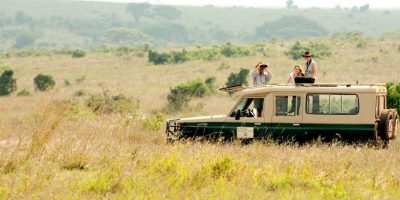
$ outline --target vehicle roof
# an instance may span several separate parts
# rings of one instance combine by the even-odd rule
[[[382,84],[343,84],[327,83],[322,84],[312,84],[292,85],[272,84],[268,85],[254,86],[249,86],[240,91],[239,94],[244,95],[264,93],[277,92],[304,92],[311,93],[309,92],[328,93],[336,93],[340,92],[349,93],[386,93],[386,87]]]

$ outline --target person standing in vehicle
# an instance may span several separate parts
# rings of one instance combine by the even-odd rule
[[[304,71],[305,77],[310,78],[312,83],[314,83],[317,75],[317,66],[316,62],[312,59],[312,53],[309,51],[304,51],[306,52],[302,55],[303,57],[306,61],[305,72]]]
[[[268,68],[268,64],[264,64],[263,62],[259,62],[256,66],[254,71],[250,74],[250,76],[253,82],[253,85],[264,85],[269,83],[269,82],[273,77],[272,73],[266,68]],[[256,108],[257,112],[257,117],[262,117],[263,107],[263,100],[265,99],[257,98],[255,99],[254,100],[254,107]]]
[[[264,85],[269,83],[269,82],[273,77],[272,73],[268,70],[268,64],[264,64],[263,62],[259,62],[256,66],[252,73],[250,75],[252,82],[253,80],[253,85]]]

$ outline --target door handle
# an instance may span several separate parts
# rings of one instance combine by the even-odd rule
[[[293,124],[293,126],[297,126],[296,127],[300,126],[300,124]]]

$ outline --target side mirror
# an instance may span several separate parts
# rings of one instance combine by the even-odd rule
[[[235,114],[235,120],[239,120],[241,116],[241,111],[242,110],[238,109]]]

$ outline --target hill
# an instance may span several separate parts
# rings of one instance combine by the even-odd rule
[[[172,46],[185,46],[195,44],[209,45],[229,42],[244,43],[255,40],[271,39],[275,37],[282,38],[297,38],[307,36],[315,36],[328,35],[339,32],[359,31],[368,36],[377,36],[394,31],[400,26],[399,18],[400,14],[395,10],[369,10],[363,11],[345,8],[329,9],[310,8],[306,9],[276,9],[203,6],[205,7],[165,6],[148,5],[148,13],[142,13],[137,21],[133,14],[135,10],[128,12],[128,4],[118,3],[70,1],[64,0],[55,1],[45,0],[20,0],[14,1],[0,0],[1,5],[0,10],[0,49],[23,48],[27,47],[56,48],[64,47],[83,48],[94,48],[105,44],[124,43],[129,46],[148,44],[159,47]],[[140,10],[141,4],[132,4]],[[133,37],[136,42],[131,42]],[[296,27],[289,24],[296,24]]]

